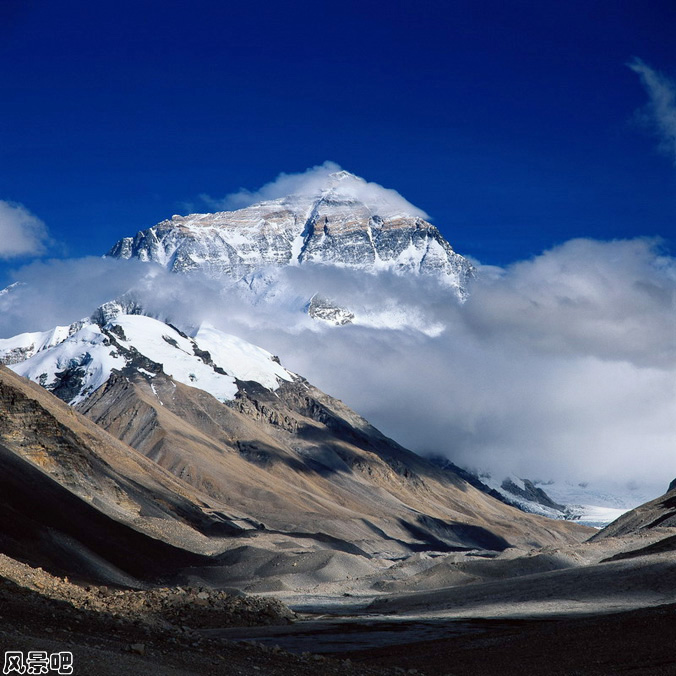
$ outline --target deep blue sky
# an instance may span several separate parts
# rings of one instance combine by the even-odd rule
[[[648,97],[626,62],[635,56],[671,77],[676,76],[676,3],[671,1],[585,2],[425,1],[257,2],[121,0],[4,0],[0,5],[0,199],[22,203],[45,222],[58,245],[52,253],[71,256],[103,253],[118,239],[184,210],[187,202],[202,210],[199,193],[220,197],[241,187],[255,189],[281,172],[298,172],[329,159],[367,179],[395,189],[429,213],[457,251],[496,265],[527,257],[572,237],[619,238],[646,235],[673,236],[676,201],[674,160],[657,152],[657,141],[632,121]],[[7,277],[7,264],[0,266],[0,283]]]

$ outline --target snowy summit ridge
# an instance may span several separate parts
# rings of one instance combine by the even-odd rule
[[[173,272],[201,271],[213,277],[231,277],[238,280],[267,268],[320,264],[377,272],[385,269],[402,274],[420,274],[435,275],[464,296],[467,282],[474,272],[471,263],[455,252],[436,227],[426,221],[423,213],[397,193],[342,170],[327,174],[305,186],[302,191],[278,198],[261,201],[238,210],[173,217],[135,235],[119,240],[106,255],[112,257],[155,262]]]
[[[160,371],[186,385],[204,390],[222,402],[234,399],[238,389],[237,381],[253,381],[273,391],[284,381],[292,381],[296,376],[282,367],[270,353],[246,341],[203,324],[192,337],[159,320],[140,314],[140,310],[115,301],[103,305],[89,318],[44,332],[26,333],[0,341],[0,361],[18,374],[37,383],[72,405],[80,403],[108,381],[113,372],[138,373],[151,380]]]

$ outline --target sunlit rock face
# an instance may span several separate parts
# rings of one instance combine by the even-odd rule
[[[307,194],[297,194],[262,202],[234,211],[173,217],[137,234],[117,241],[107,256],[156,262],[173,272],[202,271],[211,276],[242,279],[265,268],[319,264],[373,271],[388,270],[403,274],[436,275],[464,297],[473,268],[465,258],[455,252],[436,227],[425,220],[419,211],[394,192],[369,183],[347,172],[341,171],[329,175],[324,183]]]

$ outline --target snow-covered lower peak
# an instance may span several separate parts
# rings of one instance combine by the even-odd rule
[[[52,391],[63,399],[73,404],[78,403],[108,380],[113,369],[123,369],[127,360],[113,348],[108,337],[97,324],[87,324],[57,344],[46,346],[30,357],[19,363],[8,364],[16,373],[31,380]]]
[[[158,320],[142,315],[111,312],[109,307],[106,312],[96,312],[93,317],[108,317],[108,321],[101,325],[92,320],[84,320],[71,327],[59,327],[50,332],[22,335],[0,341],[0,360],[17,373],[41,385],[72,405],[80,403],[109,379],[113,371],[128,373],[131,369],[150,379],[161,371],[183,384],[204,390],[223,402],[233,400],[238,390],[236,380],[254,380],[269,389],[275,390],[283,380],[291,381],[295,376],[283,368],[270,353],[234,336],[223,333],[210,326],[202,327],[193,338]]]
[[[201,271],[213,277],[230,277],[239,280],[266,268],[318,264],[376,272],[386,270],[401,274],[435,275],[463,297],[474,270],[469,261],[455,252],[436,227],[423,219],[422,214],[394,192],[383,189],[374,192],[371,184],[346,172],[337,172],[310,194],[296,194],[262,202],[234,211],[173,217],[135,235],[119,240],[106,255],[113,257],[155,262],[174,272]]]

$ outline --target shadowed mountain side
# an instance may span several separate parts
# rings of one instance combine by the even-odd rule
[[[594,536],[594,540],[610,537],[615,537],[635,533],[647,529],[653,529],[657,527],[666,528],[676,528],[676,488],[668,491],[665,495],[637,507],[625,513]]]
[[[614,561],[635,558],[650,555],[676,552],[676,535],[671,534],[658,541],[642,547],[634,549],[630,551],[620,553],[607,558],[606,561]],[[669,529],[669,533],[674,533],[674,529]]]
[[[303,536],[319,533],[354,545],[367,554],[403,555],[422,549],[450,550],[482,548],[503,549],[509,544],[531,546],[578,541],[588,537],[590,530],[575,524],[549,520],[524,514],[475,489],[450,471],[442,470],[388,439],[338,400],[328,397],[301,379],[281,385],[274,393],[254,383],[238,381],[239,393],[230,407],[201,390],[178,384],[163,374],[150,377],[117,375],[79,406],[79,410],[113,434],[210,497],[227,505],[231,512],[247,515],[251,522],[261,522],[266,528],[248,532],[254,538],[271,531]]]
[[[46,391],[0,365],[0,463],[2,478],[0,497],[0,537],[4,550],[37,565],[50,566],[94,579],[123,581],[126,574],[146,579],[155,577],[160,571],[169,576],[185,566],[210,563],[208,557],[223,550],[223,540],[212,537],[232,535],[252,526],[226,514],[223,507],[109,434]]]
[[[36,566],[44,567],[58,574],[86,580],[135,586],[142,580],[174,579],[181,569],[191,566],[202,566],[211,562],[208,558],[165,543],[112,518],[69,491],[40,470],[0,444],[0,547],[3,553]]]

